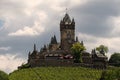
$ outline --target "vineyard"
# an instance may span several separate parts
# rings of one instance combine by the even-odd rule
[[[99,70],[87,68],[77,67],[42,67],[40,68],[32,68],[19,70],[15,71],[9,75],[9,80],[100,80],[101,76],[102,75],[104,79],[102,80],[119,80],[120,78],[120,68],[114,68],[116,69],[111,68],[106,70]],[[102,73],[105,71],[105,72],[103,75]]]
[[[0,80],[8,80],[8,74],[4,73],[6,72],[0,71]]]
[[[78,67],[48,67],[46,68],[42,67],[40,68],[34,68],[24,69],[16,71],[11,74],[10,73],[9,79],[12,80],[99,80],[99,79],[101,76],[102,71],[100,70],[91,69]]]

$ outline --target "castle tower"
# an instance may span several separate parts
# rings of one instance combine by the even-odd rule
[[[61,20],[60,25],[60,31],[61,41],[60,48],[63,50],[71,50],[69,49],[73,46],[72,45],[75,41],[75,22],[73,18],[72,21],[67,13],[66,13],[63,19]]]

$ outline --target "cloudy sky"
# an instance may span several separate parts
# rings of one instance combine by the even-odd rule
[[[115,52],[120,52],[119,50],[120,42],[120,0],[0,0],[0,70],[3,70],[8,73],[18,68],[16,67],[20,65],[23,63],[27,62],[27,58],[28,52],[33,50],[33,44],[36,43],[37,45],[37,49],[40,50],[40,49],[44,44],[48,44],[52,35],[56,35],[59,42],[60,37],[59,30],[59,25],[60,21],[64,16],[66,12],[66,8],[68,9],[67,12],[69,13],[70,17],[75,19],[76,25],[76,36],[78,36],[80,41],[83,40],[86,47],[87,47],[87,51],[90,51],[101,44],[108,46],[109,50],[108,56]]]

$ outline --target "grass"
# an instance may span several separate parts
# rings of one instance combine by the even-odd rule
[[[0,80],[8,80],[8,74],[4,73],[6,72],[0,71]]]
[[[101,76],[102,70],[98,70],[86,68],[78,67],[41,67],[39,68],[34,68],[24,69],[16,71],[11,74],[10,73],[9,80],[99,80],[99,79]]]
[[[100,80],[101,76],[101,74],[104,79],[102,80],[119,80],[120,78],[120,68],[110,67],[106,70],[100,70],[87,68],[79,67],[41,67],[37,68],[33,68],[23,69],[12,72],[9,76],[9,80]],[[105,74],[102,74],[103,73]]]

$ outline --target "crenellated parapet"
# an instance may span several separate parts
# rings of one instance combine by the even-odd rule
[[[75,30],[75,22],[73,17],[72,21],[67,13],[66,13],[64,17],[60,22],[60,31],[64,30],[65,29],[71,29]]]

